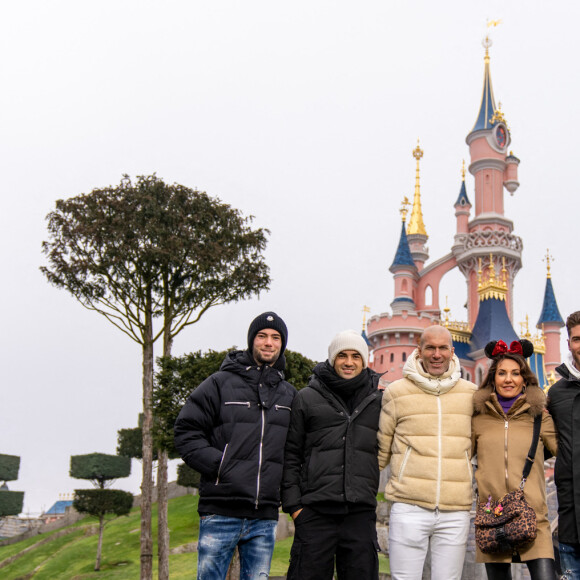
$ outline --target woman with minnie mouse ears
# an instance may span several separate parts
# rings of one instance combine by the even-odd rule
[[[541,415],[541,430],[533,464],[524,488],[525,498],[536,514],[537,524],[537,535],[535,541],[518,548],[508,548],[504,551],[484,553],[477,547],[476,561],[485,563],[488,580],[511,580],[510,563],[515,562],[526,562],[532,580],[553,580],[556,576],[551,531],[547,515],[545,480],[543,465],[544,457],[544,445],[554,456],[557,451],[557,439],[554,424],[546,409],[546,402],[544,393],[525,359],[533,354],[533,344],[526,339],[512,342],[509,346],[501,340],[488,343],[485,348],[485,355],[492,360],[488,372],[474,397],[474,416],[472,420],[472,455],[477,454],[477,470],[475,474],[480,501],[497,502],[508,493],[518,489],[522,480],[522,474],[533,436],[534,418]]]

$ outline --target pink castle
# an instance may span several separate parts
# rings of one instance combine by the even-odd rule
[[[513,287],[515,276],[521,267],[522,241],[513,231],[513,222],[504,215],[504,188],[512,195],[518,187],[518,167],[520,160],[510,151],[511,135],[500,107],[496,107],[491,81],[489,50],[491,42],[487,37],[484,41],[485,50],[483,94],[475,125],[466,137],[471,161],[468,169],[474,177],[474,209],[468,197],[465,182],[465,168],[458,198],[455,202],[456,232],[451,250],[448,254],[428,264],[427,234],[423,221],[420,190],[420,162],[423,152],[418,144],[413,153],[416,163],[415,191],[410,216],[407,222],[409,201],[405,198],[401,208],[402,226],[398,247],[390,270],[394,279],[394,299],[391,303],[391,312],[371,316],[363,332],[371,350],[371,368],[379,372],[389,371],[383,380],[387,384],[401,377],[404,363],[416,346],[422,330],[433,324],[445,325],[452,334],[455,351],[461,363],[464,378],[480,384],[489,362],[482,351],[487,342],[501,338],[508,343],[519,338],[513,327]],[[538,331],[532,336],[526,323],[521,336],[533,341],[535,351],[530,363],[542,386],[547,389],[555,379],[554,370],[560,362],[560,330],[564,323],[558,309],[550,275],[550,254],[546,257],[548,266],[543,308],[537,324]],[[442,276],[456,267],[465,277],[467,285],[467,322],[449,321],[449,309],[440,307],[439,287]]]

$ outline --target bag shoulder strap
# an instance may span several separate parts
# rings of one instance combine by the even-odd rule
[[[534,418],[533,436],[531,446],[528,453],[524,467],[522,475],[522,480],[520,486],[522,490],[533,465],[539,440],[542,419],[542,415],[541,413]]]

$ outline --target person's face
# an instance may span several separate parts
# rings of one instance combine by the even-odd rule
[[[282,345],[282,338],[279,332],[272,329],[264,329],[259,331],[254,339],[252,352],[254,360],[259,364],[267,364],[272,365],[279,357]]]
[[[524,379],[521,374],[520,365],[514,360],[505,358],[499,363],[495,375],[495,389],[498,394],[505,398],[513,398],[520,394],[522,391],[524,383]]]
[[[425,370],[431,375],[436,376],[441,376],[449,369],[450,363],[454,350],[449,341],[449,336],[445,333],[433,333],[426,331],[422,338],[422,344],[417,348]]]
[[[576,325],[570,329],[570,335],[568,339],[568,346],[573,358],[574,364],[575,367],[580,370],[580,325]]]
[[[363,369],[363,359],[360,353],[354,350],[346,350],[338,353],[334,362],[334,370],[342,379],[352,379],[361,373]]]

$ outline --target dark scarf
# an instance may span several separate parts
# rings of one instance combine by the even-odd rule
[[[343,403],[346,408],[352,413],[358,402],[359,397],[356,396],[366,387],[372,383],[371,371],[367,368],[363,369],[359,375],[350,379],[344,379],[339,376],[327,360],[323,363],[318,364],[314,369],[314,373]]]

